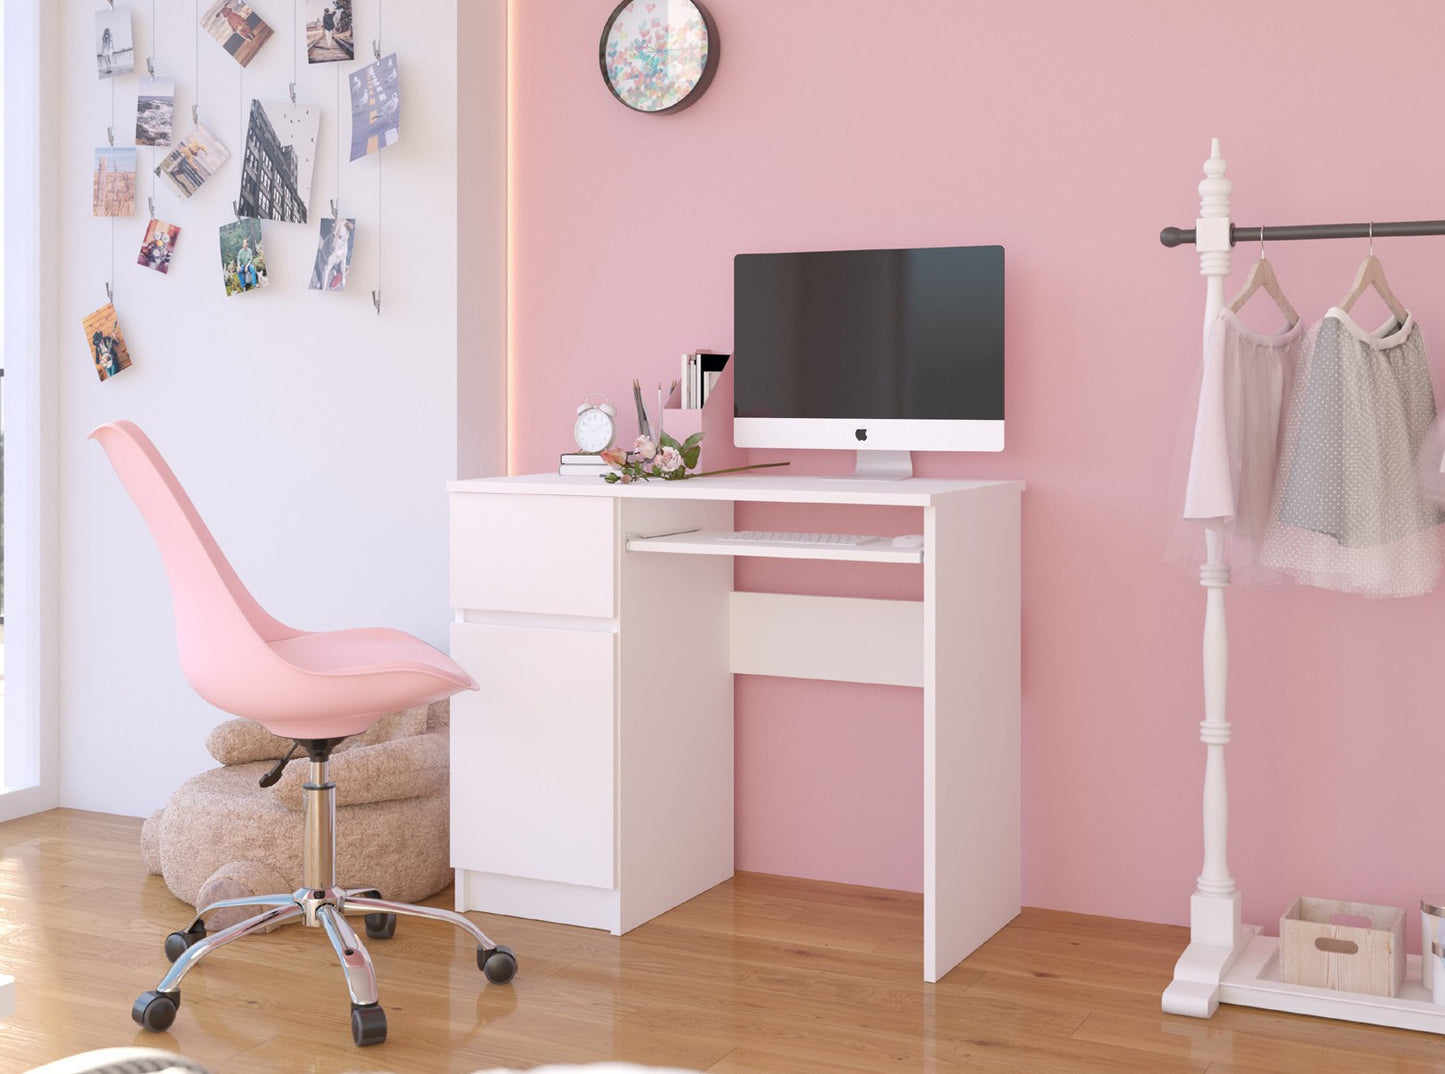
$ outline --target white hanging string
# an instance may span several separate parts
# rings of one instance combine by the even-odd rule
[[[307,49],[309,45],[305,25],[301,22],[299,0],[293,0],[293,30],[299,27],[298,34],[300,41],[301,49]],[[293,74],[290,86],[290,98],[293,106],[296,102],[296,97],[298,77],[298,50],[293,47]]]
[[[152,0],[151,9],[151,54],[148,60],[148,72],[150,79],[155,80],[156,61],[158,56],[159,29],[156,14],[156,0]],[[156,181],[157,146],[151,145],[151,170],[152,178],[150,182],[152,193],[149,199],[150,218],[156,218],[155,195],[158,185]],[[174,128],[174,82],[172,88],[172,127]],[[150,89],[155,90],[154,83]]]
[[[245,68],[240,67],[238,77],[238,90],[239,124],[237,144],[242,164],[244,165],[247,128],[244,82]],[[237,200],[233,201],[233,213],[238,219],[242,213],[239,206],[240,196],[240,190],[244,188],[245,174],[243,168],[238,185],[238,191]]]
[[[110,218],[111,244],[111,260],[110,279],[107,285],[108,299],[113,303],[114,297],[116,254],[116,217],[112,214]],[[115,145],[116,99],[115,76],[113,70],[110,76],[111,106],[110,126],[108,130],[108,145],[112,151]],[[132,182],[132,198],[134,198],[134,176]],[[108,164],[114,166],[113,154]],[[107,213],[110,213],[110,206],[106,205]],[[111,1],[111,11],[115,10]]]
[[[383,263],[382,246],[382,169],[380,156],[378,156],[376,171],[377,180],[376,211],[376,242],[377,284],[372,294],[375,311],[379,317],[381,313],[381,275]],[[376,11],[376,31],[373,50],[374,61],[380,61],[380,42],[382,38],[382,0],[377,0]]]

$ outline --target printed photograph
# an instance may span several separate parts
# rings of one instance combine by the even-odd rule
[[[107,8],[95,14],[96,51],[99,77],[103,79],[130,73],[134,70],[134,52],[129,8],[124,7],[118,8]]]
[[[229,158],[229,151],[202,124],[198,124],[156,165],[156,174],[166,179],[179,196],[189,199]]]
[[[108,303],[83,319],[82,323],[96,372],[102,382],[132,365],[125,342],[118,325],[116,311],[113,305]]]
[[[273,33],[272,28],[253,12],[249,5],[238,0],[217,0],[207,8],[199,23],[242,67],[246,67]]]
[[[174,78],[156,78],[142,77],[138,84],[136,126],[135,141],[137,145],[154,146],[168,146],[172,143],[175,84]]]
[[[326,218],[320,219],[320,235],[317,253],[309,288],[313,290],[339,291],[344,288],[352,256],[355,228],[355,218]]]
[[[394,53],[351,74],[350,89],[352,116],[352,139],[350,157],[353,161],[396,143],[399,137],[399,116],[400,96],[397,57]]]
[[[318,109],[288,102],[264,102],[252,100],[242,165],[239,211],[242,216],[291,222],[306,223],[317,144],[320,114]]]
[[[134,205],[137,155],[135,147],[100,147],[95,150],[95,165],[93,179],[93,215],[97,217],[118,217],[134,215]]]
[[[143,238],[137,261],[139,265],[166,274],[169,268],[171,259],[180,231],[180,227],[157,219],[151,219]]]
[[[244,218],[222,226],[219,231],[221,261],[226,295],[231,296],[267,286],[268,280],[259,219]]]
[[[307,60],[312,64],[354,60],[352,18],[352,0],[305,0]]]

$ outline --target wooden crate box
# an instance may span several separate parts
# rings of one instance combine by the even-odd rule
[[[1299,897],[1280,920],[1281,977],[1284,982],[1380,996],[1396,997],[1403,983],[1405,963],[1403,908],[1306,897]]]

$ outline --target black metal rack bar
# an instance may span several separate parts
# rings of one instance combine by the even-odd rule
[[[1230,241],[1232,246],[1242,241],[1275,241],[1352,238],[1445,235],[1445,220],[1370,222],[1333,224],[1245,227],[1230,224]],[[1160,232],[1160,242],[1168,248],[1196,242],[1196,230],[1167,227]]]

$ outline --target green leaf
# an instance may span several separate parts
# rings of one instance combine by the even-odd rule
[[[688,469],[693,469],[697,467],[700,454],[700,446],[696,444],[692,444],[684,448],[681,453],[684,465]]]
[[[686,441],[682,444],[682,451],[693,447],[700,443],[704,435],[701,430],[689,436]]]
[[[659,443],[659,447],[671,447],[681,452],[683,445],[670,435],[664,431],[661,435]]]

